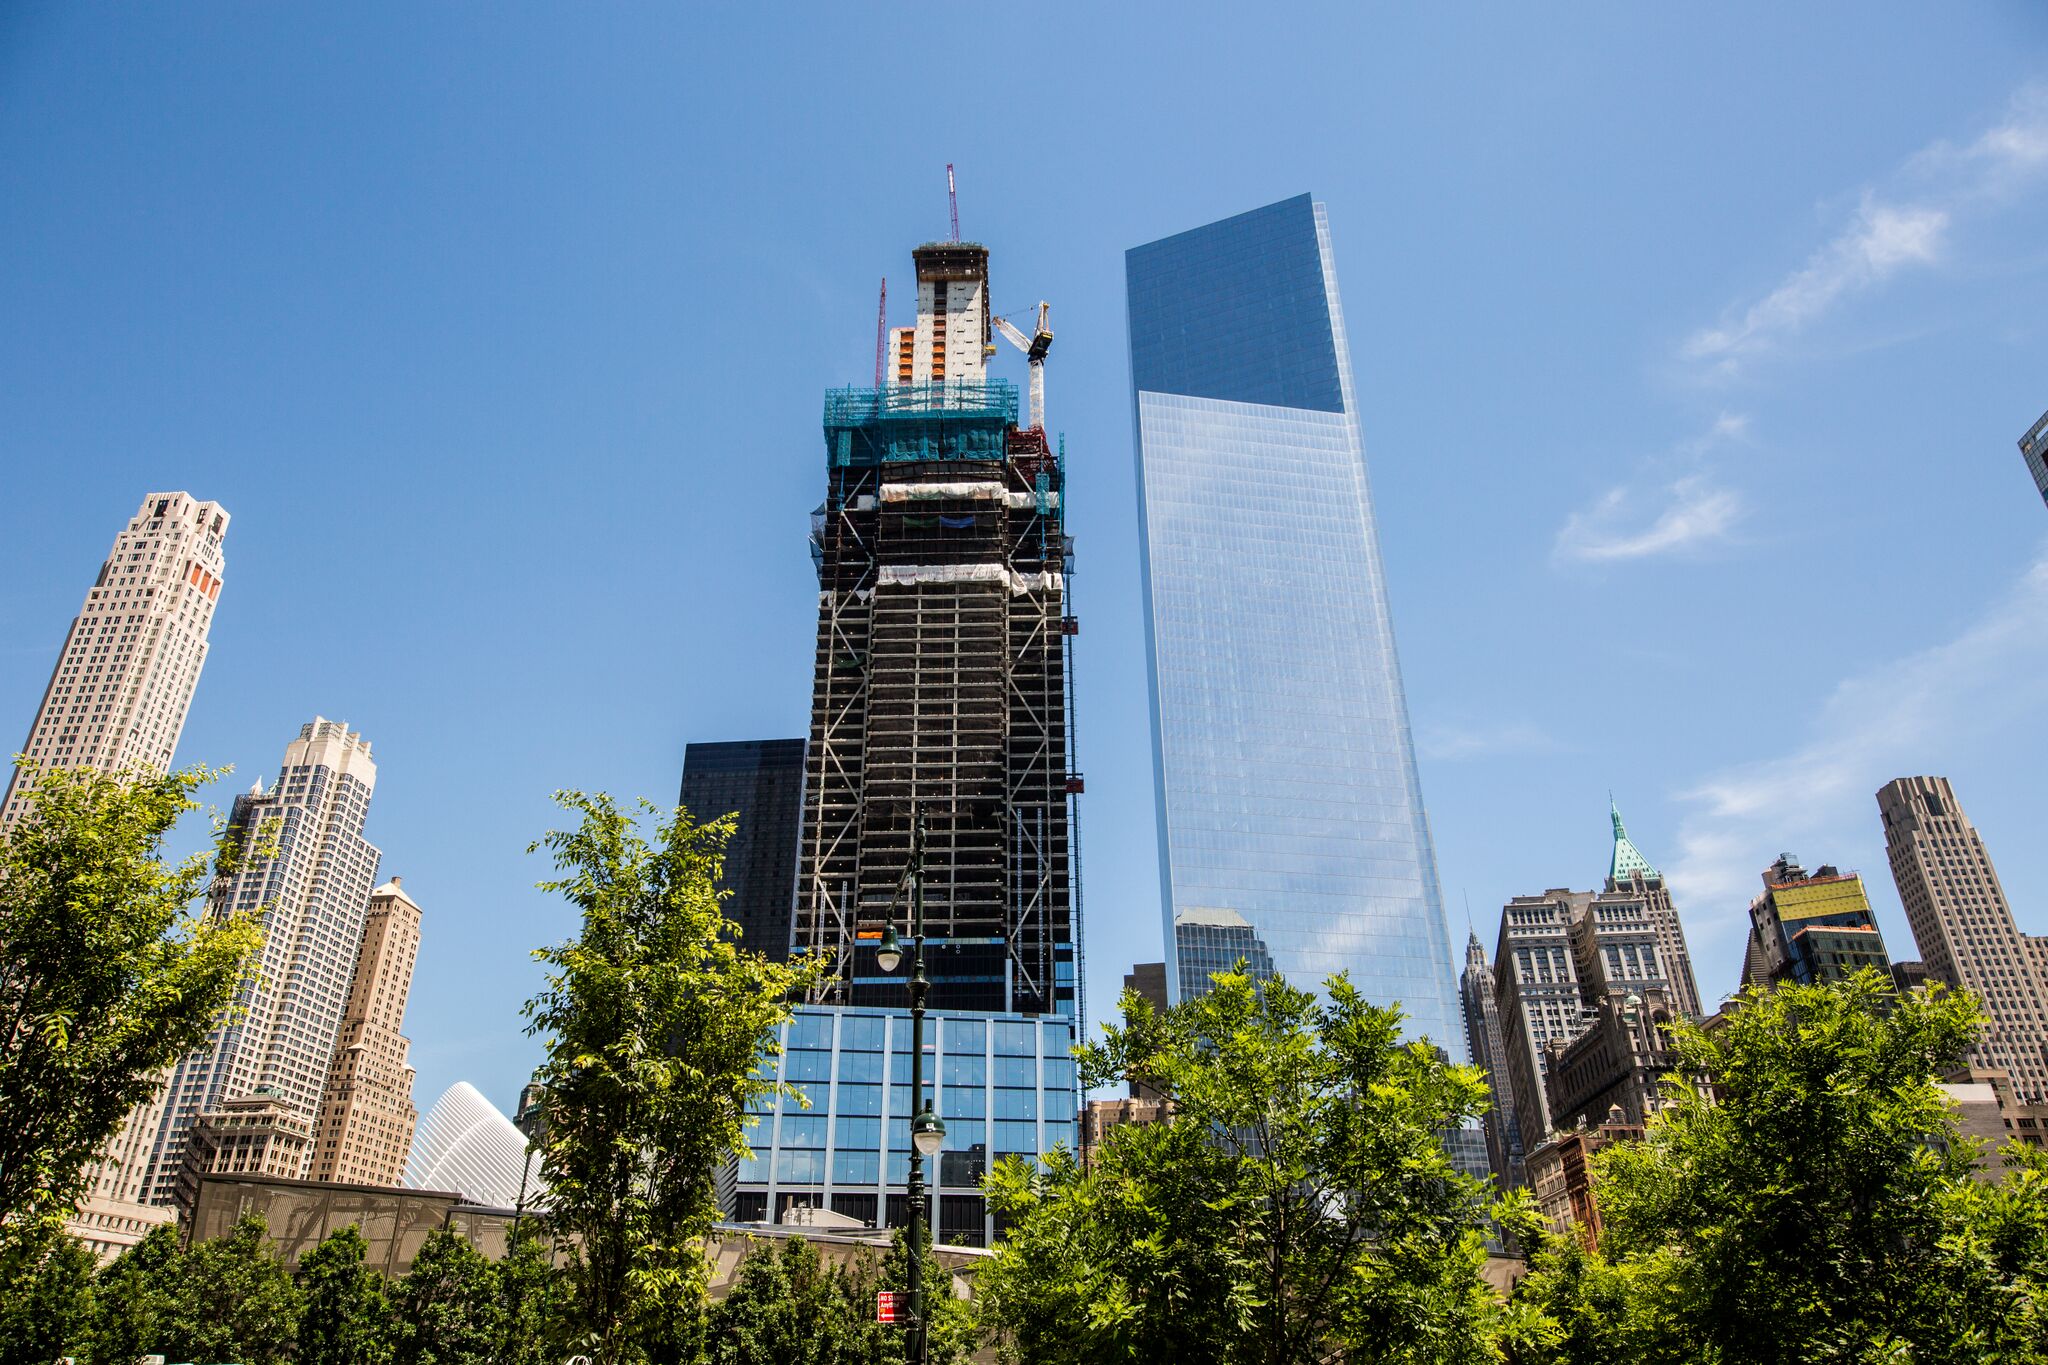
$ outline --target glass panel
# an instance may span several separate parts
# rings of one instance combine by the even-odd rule
[[[986,1108],[986,1092],[980,1088],[950,1087],[943,1092],[941,1113],[948,1119],[959,1118],[979,1119],[985,1116]]]
[[[1037,1059],[1029,1057],[998,1057],[995,1061],[995,1083],[999,1086],[1016,1086],[1033,1087],[1038,1084]]]
[[[879,1119],[873,1118],[852,1117],[842,1114],[835,1119],[834,1147],[838,1149],[862,1148],[878,1149],[880,1145],[881,1124]]]
[[[945,1083],[948,1087],[957,1086],[982,1086],[986,1080],[987,1063],[980,1055],[960,1056],[949,1053],[944,1059]]]
[[[793,1050],[787,1054],[784,1080],[794,1083],[828,1081],[831,1075],[831,1053],[827,1052],[804,1050]]]
[[[842,1017],[840,1028],[840,1049],[842,1054],[853,1051],[870,1051],[879,1052],[882,1048],[885,1019],[879,1016],[849,1014]]]
[[[880,1081],[882,1068],[881,1057],[875,1053],[841,1052],[840,1057],[839,1082],[843,1087],[850,1083],[874,1083]]]
[[[837,1091],[837,1109],[840,1114],[875,1116],[881,1113],[882,1087],[875,1085],[848,1085],[842,1082]]]
[[[875,1150],[848,1151],[840,1150],[834,1153],[832,1160],[832,1178],[834,1183],[840,1185],[871,1185],[878,1181],[880,1166],[880,1157]]]
[[[969,1054],[979,1057],[986,1051],[986,1026],[984,1021],[972,1020],[960,1020],[949,1018],[945,1022],[944,1050],[949,1054]]]
[[[778,1183],[822,1183],[824,1178],[824,1155],[822,1151],[785,1149],[778,1154],[776,1179]]]
[[[995,1092],[995,1116],[999,1119],[1035,1119],[1037,1112],[1037,1091],[1021,1089],[999,1089]]]
[[[799,1011],[789,1025],[788,1047],[792,1049],[808,1048],[829,1050],[832,1044],[833,1014],[829,1011]]]
[[[823,1147],[825,1143],[826,1117],[820,1113],[804,1115],[785,1115],[781,1120],[778,1140],[782,1148],[803,1147]]]
[[[1035,1053],[1037,1026],[1031,1022],[1011,1021],[997,1021],[994,1026],[995,1034],[995,1050],[999,1057],[1029,1057]]]

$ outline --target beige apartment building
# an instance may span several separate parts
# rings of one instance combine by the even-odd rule
[[[208,635],[224,577],[223,543],[230,516],[220,504],[179,492],[151,492],[117,532],[58,654],[43,698],[21,749],[33,765],[160,773],[169,770],[208,651]],[[130,1115],[86,1172],[87,1193],[67,1227],[104,1257],[134,1243],[169,1214],[139,1203],[141,1184],[160,1111],[147,1103]],[[10,770],[0,802],[0,829],[20,818],[26,806],[25,770]]]
[[[2039,970],[2038,945],[2019,931],[1985,845],[1943,776],[1920,776],[1893,780],[1877,793],[1891,868],[1909,923],[1931,978],[1979,995],[1991,1022],[1969,1060],[1973,1067],[2006,1071],[2020,1100],[2036,1104],[2048,1098],[2048,987]]]
[[[381,1186],[398,1186],[409,1154],[418,1117],[412,1096],[415,1071],[408,1063],[409,1042],[400,1031],[421,938],[421,908],[402,890],[402,879],[395,877],[372,893],[346,1008],[316,1116],[309,1175],[315,1181]]]

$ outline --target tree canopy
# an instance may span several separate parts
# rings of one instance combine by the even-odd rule
[[[1476,1070],[1448,1064],[1426,1040],[1404,1041],[1399,1010],[1367,1004],[1343,976],[1329,980],[1327,1002],[1280,979],[1258,983],[1242,972],[1217,975],[1212,991],[1164,1012],[1127,991],[1123,1022],[1081,1053],[1084,1085],[1136,1080],[1168,1102],[1163,1122],[1116,1126],[1084,1163],[1057,1152],[1041,1171],[1015,1158],[991,1172],[987,1189],[1010,1232],[977,1284],[983,1313],[1011,1359],[1029,1362],[1215,1362],[1278,1365],[1331,1359],[1453,1363],[1497,1359],[1493,1343],[1512,1315],[1484,1279],[1487,1237],[1497,1222],[1526,1227],[1531,1217],[1524,1199],[1489,1200],[1485,1183],[1456,1169],[1442,1136],[1478,1116],[1488,1099]]]
[[[583,915],[578,938],[535,953],[550,969],[545,990],[526,1005],[531,1031],[544,1038],[541,1154],[550,1194],[545,1220],[575,1241],[578,1308],[590,1325],[585,1347],[599,1365],[613,1365],[672,1332],[677,1305],[701,1302],[705,1269],[701,1241],[717,1214],[713,1177],[724,1161],[746,1151],[747,1103],[780,1087],[760,1076],[757,1062],[775,1048],[775,1030],[824,968],[807,957],[785,965],[739,947],[721,910],[716,885],[732,818],[699,824],[681,807],[659,821],[651,843],[608,795],[567,792],[557,798],[580,822],[542,839],[562,875],[541,885],[566,897]]]
[[[191,793],[220,774],[197,766],[165,775],[33,767],[20,759],[27,807],[12,827],[0,831],[0,1240],[43,1237],[70,1211],[82,1191],[85,1168],[135,1105],[154,1096],[166,1068],[201,1042],[232,1001],[259,944],[259,926],[251,915],[209,916],[197,904],[214,867],[229,869],[238,853],[216,824],[215,848],[172,865],[162,857],[162,840],[181,815],[199,807]]]

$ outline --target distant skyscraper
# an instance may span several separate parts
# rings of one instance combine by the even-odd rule
[[[722,904],[723,913],[741,929],[741,947],[780,962],[789,957],[803,799],[805,740],[789,739],[688,744],[679,800],[699,822],[735,813],[738,825],[727,847],[720,888],[731,893]]]
[[[1166,941],[1175,954],[1176,916],[1187,910],[1229,910],[1246,920],[1287,979],[1310,989],[1343,970],[1369,1001],[1403,1006],[1412,1030],[1459,1054],[1464,1045],[1450,947],[1396,654],[1326,213],[1306,194],[1130,250],[1126,259]],[[1190,975],[1170,961],[1169,982],[1180,992]]]
[[[1521,1170],[1523,1155],[1515,1119],[1513,1088],[1505,1068],[1506,1047],[1498,1008],[1495,979],[1475,930],[1469,933],[1466,962],[1460,985],[1467,1039],[1473,1064],[1483,1069],[1492,1092],[1493,1106],[1483,1123],[1490,1168],[1504,1189],[1525,1183]]]
[[[826,499],[812,517],[812,550],[821,588],[793,947],[829,953],[839,970],[817,1003],[898,1006],[906,1000],[903,976],[878,971],[873,947],[887,923],[908,924],[901,892],[918,810],[927,815],[924,899],[931,1008],[1074,1015],[1078,1005],[1078,941],[1071,850],[1072,799],[1081,788],[1069,760],[1068,648],[1077,624],[1067,613],[1064,459],[1039,428],[1018,428],[1016,387],[986,376],[988,251],[956,241],[916,247],[917,323],[897,332],[894,383],[828,392],[825,405]]]
[[[1276,973],[1273,956],[1248,920],[1233,910],[1192,907],[1177,911],[1173,923],[1172,944],[1179,975],[1176,999],[1185,1000],[1210,990],[1212,975],[1235,970],[1241,961],[1253,981],[1270,980]]]
[[[421,936],[421,910],[395,877],[372,893],[346,1005],[314,1126],[310,1178],[340,1183],[397,1186],[408,1158],[418,1115],[412,1096],[415,1069],[408,1063],[409,1041],[400,1033]]]
[[[1745,961],[1743,984],[1823,984],[1843,980],[1866,966],[1890,976],[1891,962],[1860,877],[1823,864],[1809,875],[1788,852],[1762,874],[1765,890],[1750,906],[1751,933]]]
[[[1705,1017],[1683,929],[1674,906],[1666,879],[1652,866],[1628,837],[1621,817],[1611,801],[1610,810],[1614,844],[1605,890],[1636,896],[1643,901],[1655,931],[1659,955],[1673,1003],[1686,1016],[1695,1020]]]
[[[1571,937],[1576,902],[1590,901],[1590,895],[1556,888],[1539,896],[1514,897],[1504,908],[1494,959],[1498,1015],[1503,1037],[1503,1070],[1513,1106],[1514,1130],[1525,1153],[1544,1141],[1553,1125],[1545,1094],[1545,1048],[1551,1041],[1571,1041],[1591,1022],[1580,990]]]
[[[151,493],[116,539],[61,650],[23,751],[36,765],[159,772],[168,771],[207,652],[207,637],[224,570],[222,543],[229,517],[219,504],[176,493]],[[18,773],[11,773],[0,809],[0,824],[19,817]]]
[[[233,878],[217,890],[214,913],[265,911],[265,935],[256,978],[237,1000],[243,1015],[179,1063],[169,1086],[151,1152],[143,1202],[169,1203],[188,1132],[196,1118],[263,1087],[312,1127],[348,1000],[380,852],[361,835],[377,776],[368,741],[344,726],[316,717],[288,747],[277,783],[236,798],[229,836],[241,841],[245,860]]]
[[[2044,501],[2048,501],[2048,413],[2044,413],[2028,430],[2018,442],[2028,469]]]
[[[1886,834],[1889,861],[1907,918],[1931,979],[1980,995],[1990,1023],[1971,1059],[1972,1066],[2006,1070],[2019,1097],[2033,1103],[2048,1098],[2048,991],[2036,967],[2036,944],[2019,932],[1983,841],[1957,801],[1946,778],[1925,776],[1895,779],[1876,794]]]

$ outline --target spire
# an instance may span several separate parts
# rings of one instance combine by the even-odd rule
[[[1660,876],[1629,838],[1618,810],[1610,793],[1610,811],[1614,843],[1609,876],[1611,881],[1620,881],[1633,876],[1654,877]]]

